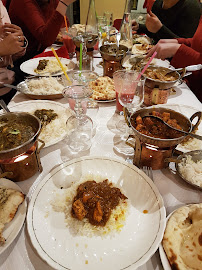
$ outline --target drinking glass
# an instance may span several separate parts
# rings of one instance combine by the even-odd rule
[[[106,11],[105,10],[104,15],[106,18],[107,26],[112,26],[113,22],[113,13],[108,11]]]
[[[134,112],[143,103],[144,97],[144,87],[145,79],[143,78],[137,80],[138,74],[136,71],[131,71],[119,70],[114,73],[114,77],[116,82],[115,84],[115,88],[117,97],[117,106],[119,110],[119,111],[124,107],[128,110],[130,114]],[[116,127],[121,133],[120,139],[120,143],[116,145],[116,150],[121,153],[130,154],[128,153],[134,154],[134,150],[130,147],[125,144],[126,140],[132,131],[131,130],[128,126],[125,120],[124,116],[117,122]]]
[[[123,78],[122,85],[119,92],[118,93],[118,98],[119,102],[122,106],[126,107],[129,112],[129,113],[133,113],[137,108],[141,106],[144,100],[144,88],[145,78],[139,78],[141,79],[137,80],[137,73],[132,71],[125,71],[124,75],[123,73]]]
[[[88,116],[86,115],[87,105],[87,101],[88,97],[92,95],[92,90],[87,87],[84,85],[73,85],[66,87],[63,91],[63,95],[68,98],[68,101],[71,109],[73,109],[75,113],[76,114],[72,116],[67,120],[66,124],[68,135],[66,139],[68,146],[72,152],[77,152],[84,151],[88,150],[91,146],[91,142],[93,127],[93,123],[92,119]]]
[[[97,16],[98,22],[98,31],[99,43],[98,47],[100,48],[102,45],[103,41],[103,37],[105,37],[106,31],[106,29],[105,29],[107,25],[107,20],[105,16]]]
[[[61,29],[62,39],[63,39],[63,43],[65,46],[69,54],[69,58],[72,59],[74,55],[76,46],[75,45],[71,37],[69,36],[67,30],[66,32],[66,28],[62,28],[64,29]]]
[[[91,71],[87,70],[80,70],[78,71],[73,71],[71,76],[72,76],[73,83],[76,82],[77,84],[84,85],[87,87],[88,87],[89,82],[92,81],[96,80],[99,76],[96,72]],[[88,98],[87,103],[87,109],[92,109],[90,110],[94,112],[95,115],[99,109],[99,106],[97,102],[91,98]]]

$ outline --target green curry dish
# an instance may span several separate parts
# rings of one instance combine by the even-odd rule
[[[39,109],[41,110],[36,110],[34,113],[35,116],[38,117],[41,122],[42,127],[46,126],[48,124],[54,120],[58,117],[58,114],[53,111],[55,110],[49,109],[50,110],[44,109]]]

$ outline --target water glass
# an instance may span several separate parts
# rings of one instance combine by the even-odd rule
[[[106,18],[107,26],[112,26],[113,24],[113,13],[108,11],[106,11],[105,10],[104,15]]]

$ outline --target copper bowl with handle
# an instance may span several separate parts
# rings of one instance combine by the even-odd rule
[[[38,137],[40,133],[41,127],[41,123],[39,119],[35,116],[28,113],[22,112],[7,112],[9,113],[4,113],[0,115],[0,123],[7,121],[5,122],[13,121],[22,123],[26,126],[31,126],[33,130],[34,134],[25,142],[16,147],[6,150],[4,150],[0,151],[0,160],[4,160],[10,158],[20,155],[30,149],[34,144]]]
[[[175,146],[179,144],[184,140],[187,135],[183,135],[177,138],[169,139],[164,139],[153,137],[143,134],[136,130],[135,125],[136,121],[136,117],[139,115],[142,117],[151,114],[153,110],[154,111],[161,113],[166,112],[170,113],[170,117],[173,119],[176,119],[184,131],[190,132],[194,131],[196,127],[197,127],[202,116],[202,112],[197,112],[193,114],[190,118],[191,119],[188,118],[184,115],[180,113],[170,109],[163,107],[159,107],[154,106],[146,108],[145,108],[137,110],[137,111],[129,116],[129,122],[136,136],[139,138],[142,143],[144,143],[156,146],[160,148],[169,148]],[[196,117],[198,118],[196,123],[193,126],[192,122]]]

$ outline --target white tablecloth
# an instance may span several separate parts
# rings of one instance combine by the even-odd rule
[[[87,155],[93,156],[97,155],[102,156],[112,157],[125,160],[126,156],[118,153],[114,148],[114,143],[117,139],[119,135],[115,131],[114,126],[118,116],[115,112],[115,102],[111,103],[100,104],[99,111],[95,114],[91,115],[96,125],[96,129],[95,134],[92,140],[92,146],[90,150],[81,154],[71,155],[64,141],[42,150],[40,155],[43,168],[43,172],[40,174],[38,173],[31,178],[18,184],[27,196],[28,202],[37,185],[52,168],[61,163],[64,159],[69,160],[75,157],[79,157]],[[27,230],[26,223],[25,223],[19,234],[9,248],[0,255],[0,270],[31,270],[35,269],[40,270],[48,270],[52,269],[48,264],[41,259],[32,245]],[[153,171],[155,184],[158,188],[163,198],[167,213],[168,214],[181,205],[191,203],[197,203],[202,202],[202,193],[198,190],[193,188],[181,180],[167,168],[165,169]],[[202,111],[202,105],[199,101],[186,85],[187,84],[182,84],[177,90],[176,94],[169,97],[168,104],[179,104],[191,106]],[[154,270],[163,269],[161,263],[158,250],[146,264],[138,268],[140,270]],[[21,94],[17,94],[11,102],[10,105],[18,103],[29,99]],[[95,71],[102,76],[102,68],[98,68],[97,65],[101,59],[95,57],[94,62]],[[66,104],[66,99],[61,99],[56,101]]]

